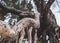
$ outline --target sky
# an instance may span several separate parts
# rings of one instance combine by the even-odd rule
[[[56,1],[52,5],[50,9],[51,9],[54,15],[54,13],[57,23],[60,26],[60,0],[57,0],[57,2]],[[57,2],[59,2],[57,3]]]

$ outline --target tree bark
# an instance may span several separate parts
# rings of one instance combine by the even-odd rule
[[[38,40],[37,35],[37,29],[35,29],[34,41],[34,43],[37,43]]]
[[[13,8],[6,6],[2,5],[1,1],[0,4],[0,11],[4,12],[5,13],[10,13],[8,12],[13,13],[16,15],[19,15],[21,17],[34,17],[34,13],[32,12],[19,10],[15,8]]]
[[[46,30],[44,30],[42,34],[42,43],[47,43],[46,38]]]
[[[40,28],[40,19],[39,21],[40,14],[39,13],[35,14],[35,15],[34,19],[30,18],[25,18],[19,21],[12,29],[17,32],[17,33],[22,31],[22,30],[27,28],[27,27],[31,27],[35,29],[36,27],[36,29],[39,28]],[[33,31],[29,28],[29,32],[30,32],[29,35],[30,33],[29,37],[30,35],[29,39],[31,36],[31,32],[30,31]],[[31,43],[31,39],[30,38],[29,43]]]
[[[40,18],[39,20],[40,14],[38,13],[36,13],[34,19],[32,18],[27,18],[29,17],[21,19],[18,23],[15,23],[17,24],[13,26],[12,29],[18,32],[19,32],[23,29],[24,29],[29,26],[31,27],[32,26],[34,28],[40,28]]]
[[[54,43],[54,35],[50,30],[50,43]]]
[[[55,0],[49,0],[48,3],[47,3],[45,8],[46,12],[48,12],[52,4]]]
[[[33,27],[30,27],[28,30],[28,43],[32,43],[32,31]]]
[[[19,39],[19,43],[22,43],[25,35],[25,32],[23,28],[21,32],[21,37]]]

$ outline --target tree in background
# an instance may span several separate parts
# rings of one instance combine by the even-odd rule
[[[46,35],[49,35],[51,39],[50,39],[51,41],[50,43],[54,43],[54,38],[53,38],[55,34],[54,33],[53,31],[55,31],[55,27],[57,27],[57,25],[56,22],[54,23],[54,21],[57,21],[55,19],[53,20],[53,18],[52,19],[49,19],[50,17],[49,15],[51,13],[50,8],[53,2],[56,0],[33,0],[33,2],[34,2],[37,8],[37,10],[41,14],[40,21],[41,24],[40,24],[40,31],[41,31],[41,35],[42,35],[42,43],[47,43],[47,41],[46,41]],[[32,5],[33,3],[31,4],[31,2],[32,0],[31,1],[29,1],[29,3],[27,3],[27,0],[3,0],[6,4],[5,6],[1,4],[1,2],[0,2],[0,8],[2,9],[0,10],[2,12],[3,15],[2,16],[5,16],[7,13],[11,13],[12,16],[9,22],[11,23],[12,20],[11,19],[13,19],[13,18],[17,18],[17,20],[19,20],[25,18],[25,17],[31,17],[31,18],[34,18],[34,15],[33,12],[31,12],[33,7]],[[50,32],[48,34],[47,33],[49,30]],[[54,28],[54,29],[50,29],[50,28]],[[54,16],[51,16],[51,17],[54,17]],[[19,1],[21,1],[21,3]],[[18,10],[18,9],[20,9]],[[2,17],[1,18],[2,19]],[[49,28],[49,27],[51,27]],[[1,14],[0,15],[1,15]],[[53,20],[53,21],[52,20]],[[53,23],[52,23],[53,22]],[[51,30],[51,31],[50,30]]]

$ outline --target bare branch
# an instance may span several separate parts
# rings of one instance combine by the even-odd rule
[[[20,16],[25,16],[23,17],[28,16],[30,17],[35,15],[34,14],[33,12],[26,11],[22,11],[15,8],[13,8],[6,6],[2,5],[1,1],[0,3],[0,10],[6,12],[4,13],[9,13],[10,12],[16,14],[18,14]]]
[[[44,10],[44,0],[34,0],[35,4],[37,8],[38,12],[42,13]]]
[[[15,23],[17,24],[13,26],[12,29],[13,29],[18,32],[19,32],[23,29],[24,29],[29,26],[32,26],[34,28],[40,28],[40,13],[36,13],[33,20],[33,18],[27,18],[29,17],[21,19],[18,23]]]
[[[49,0],[48,3],[47,3],[45,8],[46,12],[47,12],[52,4],[55,0]]]
[[[37,8],[38,12],[40,12],[41,7],[40,6],[41,2],[40,4],[40,0],[34,0],[34,2]]]

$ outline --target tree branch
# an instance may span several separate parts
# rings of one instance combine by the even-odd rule
[[[2,5],[1,1],[0,4],[0,10],[6,12],[4,13],[9,13],[10,12],[16,14],[20,15],[18,16],[24,16],[22,17],[28,16],[30,17],[35,15],[33,14],[35,13],[27,11],[23,11],[13,8],[6,6]]]
[[[42,14],[44,10],[44,0],[34,0],[34,2],[37,8],[38,12]]]
[[[46,12],[47,12],[52,4],[55,0],[49,0],[47,4],[46,3],[46,8],[45,6]]]
[[[41,7],[40,3],[41,5],[40,0],[34,0],[34,2],[37,8],[37,9],[39,13],[41,8],[40,5]]]
[[[26,28],[27,27],[31,27],[31,26],[35,29],[36,28],[40,28],[40,13],[36,13],[33,20],[33,18],[27,18],[29,17],[21,19],[18,23],[15,23],[17,24],[13,26],[12,29],[14,29],[14,31],[20,32],[21,30]]]

